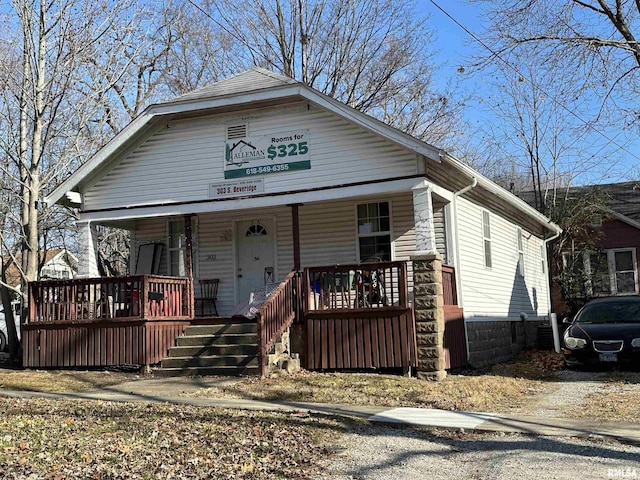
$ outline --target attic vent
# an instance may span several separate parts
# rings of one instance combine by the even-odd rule
[[[247,133],[247,126],[245,123],[240,125],[233,125],[227,127],[227,139],[233,139],[246,137]]]

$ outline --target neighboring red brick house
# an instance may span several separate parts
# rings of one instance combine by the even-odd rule
[[[596,242],[597,248],[590,252],[577,254],[580,258],[573,264],[582,267],[582,272],[587,280],[580,286],[585,297],[635,295],[639,293],[638,279],[640,244],[640,182],[625,182],[593,186],[571,187],[567,196],[575,198],[597,191],[604,199],[605,204],[602,208],[605,216],[600,227],[602,233]],[[561,317],[567,314],[570,310],[562,295],[557,281],[552,281],[552,310]],[[563,265],[568,265],[571,252],[563,252]],[[529,202],[529,195],[525,194],[522,198]],[[549,262],[550,266],[557,262]]]

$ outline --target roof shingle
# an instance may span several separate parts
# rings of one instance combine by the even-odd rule
[[[214,83],[193,91],[184,94],[160,104],[174,104],[239,94],[242,94],[276,87],[294,85],[300,83],[293,79],[270,71],[260,67],[256,67],[230,78]]]

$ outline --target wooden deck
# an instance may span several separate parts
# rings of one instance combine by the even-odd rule
[[[160,362],[188,326],[194,324],[219,323],[223,319],[201,319],[194,316],[192,287],[188,278],[152,276],[33,282],[29,285],[30,301],[29,316],[23,328],[23,365],[28,368],[51,367],[79,367],[127,365],[152,365]],[[264,360],[278,338],[294,323],[303,323],[306,333],[306,368],[319,370],[346,369],[401,369],[405,371],[418,364],[414,312],[409,300],[406,262],[379,262],[373,263],[306,268],[303,272],[291,272],[256,314],[259,361],[264,374]],[[455,270],[443,267],[443,282],[445,305],[445,346],[448,369],[467,363],[462,310],[456,306]]]
[[[305,314],[307,333],[307,369],[364,369],[399,368],[406,370],[417,365],[417,353],[415,323],[412,308],[408,301],[407,272],[406,262],[381,262],[369,264],[340,265],[331,267],[306,268],[304,276],[306,297]]]
[[[178,336],[189,326],[193,311],[188,278],[145,276],[102,278],[33,282],[29,286],[29,317],[22,327],[23,343],[23,365],[28,368],[45,367],[80,367],[126,365],[150,365],[160,361]]]

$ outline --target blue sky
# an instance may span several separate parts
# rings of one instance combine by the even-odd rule
[[[484,52],[482,47],[441,11],[428,0],[417,0],[417,6],[420,12],[429,18],[428,25],[437,33],[433,45],[438,65],[438,75],[443,83],[453,80],[458,82],[458,92],[461,98],[473,93],[479,96],[489,96],[494,94],[478,76],[459,75],[456,69],[467,64],[470,56]],[[621,150],[615,154],[615,160],[610,157],[598,163],[600,167],[584,173],[574,180],[576,184],[617,182],[634,179],[638,172],[638,157]],[[478,4],[471,4],[464,0],[437,0],[435,1],[459,22],[482,39],[484,20]],[[469,134],[479,137],[478,133],[473,131],[475,125],[490,122],[501,122],[497,117],[472,98],[466,105],[465,118],[469,125]],[[627,133],[623,135],[618,131],[609,129],[604,132],[608,138],[615,138],[618,143]],[[630,152],[640,151],[640,142],[636,141],[628,144],[624,144],[625,149]],[[594,144],[602,145],[608,143],[606,139],[592,131]],[[594,155],[601,153],[594,147]]]

